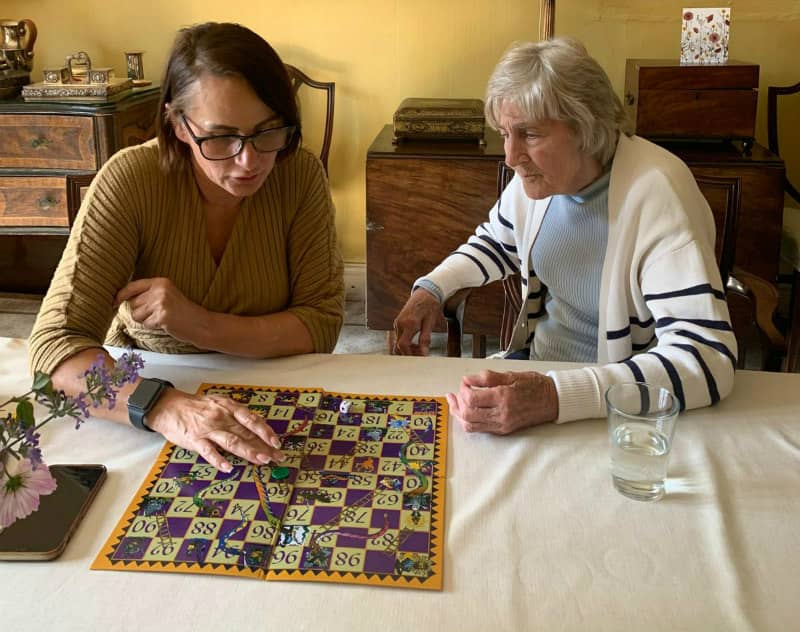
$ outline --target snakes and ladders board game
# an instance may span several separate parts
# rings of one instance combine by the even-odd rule
[[[333,393],[318,389],[202,384],[199,393],[228,395],[260,414],[282,439],[283,463],[258,466],[232,456],[228,457],[234,467],[228,474],[217,470],[196,453],[167,442],[141,487],[91,568],[107,570],[152,571],[231,575],[271,580],[328,581],[440,590],[442,586],[447,412],[446,399]]]

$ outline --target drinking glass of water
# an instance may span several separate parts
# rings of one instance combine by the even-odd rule
[[[606,394],[612,477],[615,488],[624,495],[635,500],[656,501],[663,496],[669,454],[673,440],[679,404],[674,395],[665,388],[640,382],[614,384],[607,389]]]

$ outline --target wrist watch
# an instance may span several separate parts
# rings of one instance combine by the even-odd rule
[[[167,387],[173,387],[173,384],[169,381],[156,378],[144,378],[137,386],[128,399],[127,405],[130,423],[138,429],[153,432],[155,432],[145,424],[145,418],[155,405]]]

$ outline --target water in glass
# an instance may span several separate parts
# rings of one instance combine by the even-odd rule
[[[650,424],[626,420],[611,431],[611,462],[613,483],[617,490],[624,495],[639,500],[658,500],[664,495],[664,483],[667,472],[667,463],[670,446],[670,440],[668,436],[659,432]]]

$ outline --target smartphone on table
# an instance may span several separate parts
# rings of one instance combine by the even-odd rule
[[[61,465],[49,465],[49,469],[57,484],[57,488],[52,494],[41,496],[39,509],[25,518],[18,520],[5,529],[0,531],[0,560],[50,560],[58,557],[64,550],[70,538],[82,519],[106,477],[106,466],[97,464],[89,465]]]

